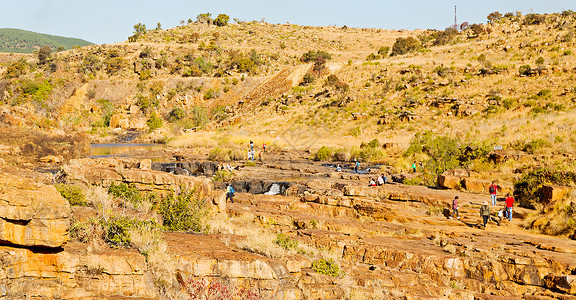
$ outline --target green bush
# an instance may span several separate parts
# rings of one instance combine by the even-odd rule
[[[151,220],[149,221],[144,221],[136,219],[132,219],[127,217],[116,217],[105,221],[101,221],[105,231],[105,242],[116,248],[121,247],[131,247],[131,240],[130,231],[134,229],[140,228],[145,226],[154,228],[158,229],[158,226],[156,222]]]
[[[523,22],[523,25],[537,25],[545,22],[547,16],[538,14],[531,13],[526,15]]]
[[[342,277],[345,273],[339,269],[341,268],[335,263],[333,259],[329,259],[327,262],[325,259],[321,259],[314,261],[312,264],[312,268],[315,272],[323,274],[334,277]]]
[[[157,115],[155,111],[153,111],[150,116],[146,123],[149,128],[149,132],[152,132],[157,129],[161,127],[163,123],[162,118],[161,118]]]
[[[420,47],[421,46],[419,41],[415,38],[411,37],[403,38],[404,37],[401,37],[397,38],[392,48],[391,56],[407,54],[407,53],[417,51]]]
[[[186,117],[186,113],[183,109],[179,107],[174,107],[168,115],[168,121],[172,123],[180,120]]]
[[[156,205],[156,210],[163,218],[163,225],[165,229],[172,231],[186,231],[190,230],[196,232],[202,232],[205,228],[203,223],[203,219],[207,214],[206,199],[204,199],[202,194],[196,190],[188,191],[185,190],[178,193],[173,192],[162,198]]]
[[[129,185],[125,183],[121,183],[117,184],[112,183],[108,189],[108,193],[114,196],[123,200],[134,204],[142,202],[145,198],[133,183]]]
[[[67,200],[71,205],[76,206],[87,206],[88,204],[86,200],[85,196],[81,188],[77,186],[64,184],[57,184],[53,186],[60,192],[61,196]]]
[[[282,248],[286,250],[296,249],[298,246],[298,242],[290,239],[290,237],[284,234],[280,233],[278,233],[274,242]]]
[[[325,60],[329,60],[332,58],[330,53],[323,51],[319,50],[319,51],[310,50],[302,55],[300,59],[300,61],[305,62],[310,62],[315,61],[321,58]]]
[[[213,181],[218,182],[227,182],[233,180],[236,176],[234,172],[226,170],[217,170],[213,176]]]
[[[226,26],[228,23],[230,18],[228,15],[224,14],[219,14],[215,20],[214,19],[214,24],[217,26]]]
[[[330,148],[326,146],[322,146],[316,153],[314,157],[314,160],[321,161],[326,161],[331,159],[333,154],[333,150]]]
[[[25,74],[26,74],[28,68],[28,64],[25,58],[21,58],[16,61],[9,63],[6,70],[4,74],[4,77],[8,79],[13,78],[19,77]]]
[[[551,143],[549,141],[539,138],[538,138],[520,145],[520,150],[527,152],[531,154],[534,154],[545,148],[551,147]]]
[[[519,67],[518,70],[519,75],[528,75],[531,70],[532,70],[530,66],[531,65],[523,65]]]
[[[383,56],[381,57],[386,57],[389,51],[390,51],[390,47],[384,46],[382,47],[380,47],[378,51],[378,55]]]
[[[461,155],[460,141],[459,140],[444,136],[437,136],[430,131],[423,133],[417,133],[411,142],[411,143],[404,155],[408,157],[415,154],[425,154],[430,158],[425,162],[424,175],[424,179],[425,183],[430,185],[435,184],[438,175],[449,169],[453,169],[459,167],[460,163],[459,159]]]

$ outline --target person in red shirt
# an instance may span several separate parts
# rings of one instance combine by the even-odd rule
[[[514,200],[512,196],[508,193],[507,196],[506,201],[505,199],[506,204],[506,208],[508,215],[509,221],[512,221],[512,210],[514,202]]]
[[[459,214],[459,208],[458,201],[459,197],[457,196],[454,197],[452,204],[453,212],[449,219],[453,219],[453,218],[456,214],[457,219],[460,219]]]

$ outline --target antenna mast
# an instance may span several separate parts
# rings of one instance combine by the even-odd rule
[[[458,32],[457,14],[457,12],[456,7],[455,5],[454,12],[454,30],[455,28]]]

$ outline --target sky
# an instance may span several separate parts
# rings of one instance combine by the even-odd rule
[[[154,29],[159,22],[163,29],[178,26],[181,20],[196,19],[197,14],[209,12],[215,17],[221,13],[229,15],[231,21],[236,18],[242,21],[264,20],[270,23],[288,23],[301,25],[322,26],[332,25],[341,26],[392,29],[444,29],[454,24],[454,6],[457,6],[457,23],[486,23],[486,16],[492,12],[552,13],[567,10],[576,10],[576,0],[447,0],[353,0],[294,0],[284,1],[262,0],[104,0],[93,1],[73,0],[23,0],[15,1],[3,0],[0,6],[0,28],[14,28],[55,35],[79,38],[98,44],[113,43],[125,41],[133,32],[133,26],[138,23],[143,23],[150,29]]]

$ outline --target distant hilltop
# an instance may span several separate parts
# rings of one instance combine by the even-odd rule
[[[19,53],[32,53],[36,50],[44,46],[48,46],[57,51],[72,49],[73,46],[86,46],[94,44],[92,43],[81,39],[56,36],[17,29],[7,28],[0,28],[0,52]]]

